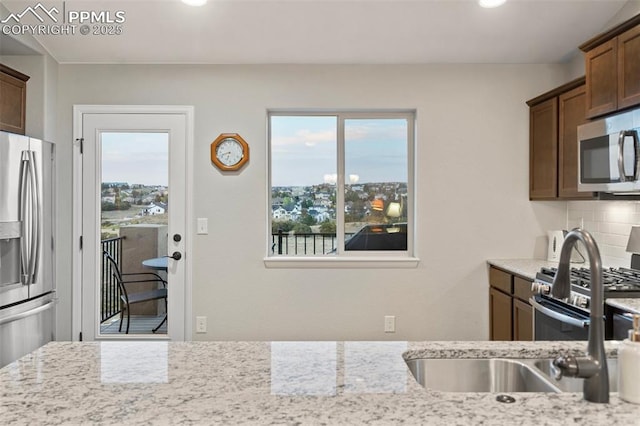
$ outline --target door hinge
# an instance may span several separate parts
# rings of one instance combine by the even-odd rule
[[[81,251],[83,248],[83,236],[80,236],[79,243],[79,247]]]
[[[79,341],[82,342],[83,340],[83,335],[81,331],[79,334]]]
[[[77,138],[76,140],[79,144],[80,150],[80,154],[83,154],[83,146],[84,138]]]

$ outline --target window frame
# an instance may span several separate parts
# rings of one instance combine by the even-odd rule
[[[350,268],[412,268],[417,266],[419,260],[416,256],[415,242],[416,228],[415,218],[416,202],[415,180],[416,124],[416,110],[310,110],[272,109],[267,111],[266,119],[267,123],[267,179],[267,229],[265,265],[270,268],[311,268],[322,267],[339,268],[343,267]],[[336,255],[315,256],[311,255],[293,256],[271,254],[272,207],[271,160],[272,153],[271,136],[271,118],[275,116],[303,116],[336,117],[336,149],[337,158],[336,170],[337,174],[336,187]],[[345,121],[354,119],[407,119],[407,226],[407,251],[366,250],[344,251],[345,237],[344,221],[345,189]]]

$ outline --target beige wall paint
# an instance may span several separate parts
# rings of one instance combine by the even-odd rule
[[[562,83],[565,71],[560,65],[325,66],[284,66],[60,65],[58,95],[60,206],[71,207],[71,163],[72,111],[73,104],[183,104],[195,106],[194,217],[209,217],[209,236],[193,235],[193,288],[193,316],[208,316],[208,334],[193,334],[194,339],[220,340],[361,339],[486,339],[488,335],[488,287],[486,258],[545,257],[545,230],[561,228],[566,222],[566,202],[528,202],[528,110],[525,101]],[[415,108],[417,112],[417,254],[422,260],[416,269],[402,270],[368,269],[266,269],[263,262],[267,229],[266,110],[271,108]],[[239,132],[251,145],[251,161],[238,176],[223,175],[209,163],[209,144],[222,132]],[[383,334],[383,315],[397,316],[397,334]],[[71,235],[70,210],[61,216],[62,235]],[[70,311],[61,313],[60,323],[70,325]],[[70,279],[70,266],[62,264],[60,273]],[[66,287],[71,279],[59,282]]]

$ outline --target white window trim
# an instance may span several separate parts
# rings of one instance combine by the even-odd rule
[[[415,183],[416,134],[415,129],[417,112],[412,110],[284,110],[268,110],[266,115],[268,144],[266,160],[267,203],[266,226],[267,231],[266,240],[266,255],[263,260],[266,268],[413,268],[417,267],[420,260],[416,253],[415,239],[416,231],[415,211],[417,199]],[[410,197],[407,221],[410,225],[410,231],[407,235],[407,251],[369,251],[345,252],[339,243],[336,256],[275,256],[271,254],[271,186],[271,141],[270,116],[295,116],[337,116],[337,153],[338,159],[337,182],[344,182],[345,175],[344,166],[344,120],[349,119],[382,119],[396,116],[400,118],[408,118],[408,144],[407,148],[408,162],[408,178],[407,187]],[[344,185],[337,185],[337,204],[344,204]],[[336,227],[337,241],[344,241],[344,226]],[[344,212],[337,208],[336,221],[339,224],[344,222]]]

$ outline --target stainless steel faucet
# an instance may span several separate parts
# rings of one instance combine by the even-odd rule
[[[561,250],[558,268],[551,290],[553,296],[560,299],[570,297],[570,262],[571,252],[576,243],[580,241],[584,244],[589,259],[590,271],[590,289],[591,293],[590,322],[589,326],[587,356],[583,357],[565,356],[560,356],[554,360],[553,364],[560,370],[561,374],[572,377],[585,378],[583,392],[585,400],[593,402],[605,403],[609,402],[609,378],[604,343],[604,297],[602,263],[598,247],[591,234],[584,230],[576,228],[567,234]]]

